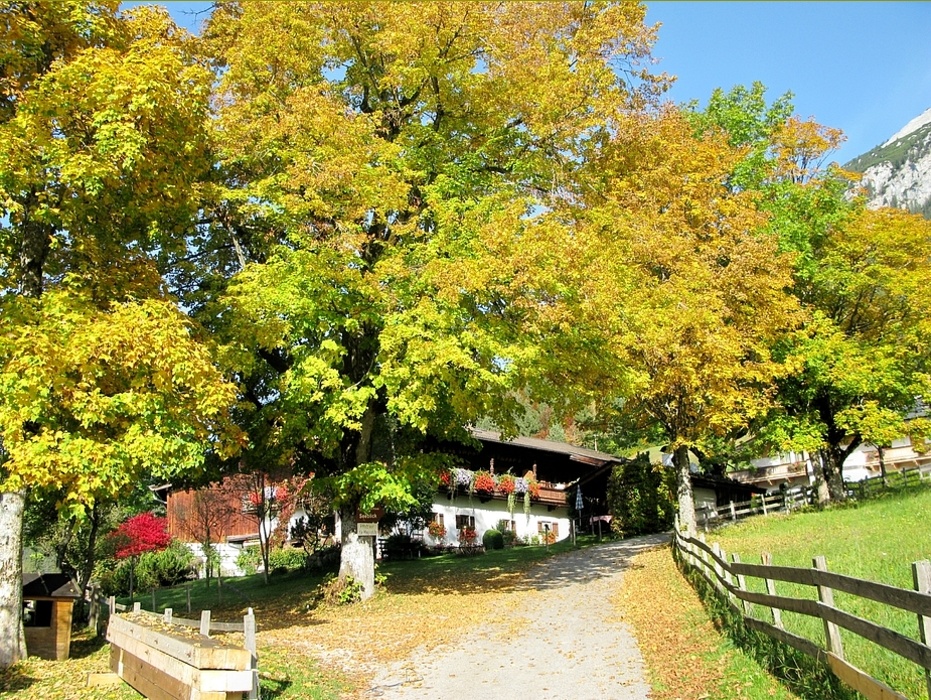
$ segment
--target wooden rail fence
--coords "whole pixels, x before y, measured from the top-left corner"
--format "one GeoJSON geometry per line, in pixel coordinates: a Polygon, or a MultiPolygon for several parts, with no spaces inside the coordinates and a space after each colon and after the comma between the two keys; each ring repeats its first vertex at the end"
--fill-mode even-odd
{"type": "MultiPolygon", "coordinates": [[[[768,515],[781,512],[788,512],[817,502],[817,492],[813,486],[800,486],[758,496],[748,501],[738,502],[731,501],[727,505],[696,507],[696,521],[706,533],[713,527],[756,515],[768,515]]],[[[927,480],[931,480],[931,465],[922,465],[917,467],[890,470],[884,483],[882,476],[872,477],[855,482],[845,482],[847,495],[854,498],[865,499],[883,490],[915,487],[927,480]]]]}
{"type": "Polygon", "coordinates": [[[742,617],[744,624],[823,662],[841,681],[870,700],[909,700],[905,696],[846,661],[839,629],[844,629],[924,668],[928,697],[931,698],[931,608],[931,563],[925,560],[912,564],[915,590],[904,589],[828,571],[824,557],[815,557],[811,569],[773,565],[770,555],[764,554],[760,565],[741,562],[736,554],[729,559],[717,543],[708,546],[702,534],[692,535],[680,531],[676,522],[674,545],[680,559],[700,575],[726,599],[733,612],[742,617]],[[834,602],[834,590],[913,613],[916,617],[916,639],[839,609],[834,602]],[[786,630],[781,619],[782,610],[820,618],[824,626],[826,644],[824,649],[809,639],[786,630]],[[777,594],[775,584],[780,581],[816,587],[818,600],[796,598],[777,594]],[[749,590],[747,584],[748,577],[761,579],[767,593],[749,590]],[[753,616],[754,606],[762,606],[771,621],[763,620],[753,616]]]}
{"type": "Polygon", "coordinates": [[[780,512],[788,512],[812,503],[816,496],[815,488],[808,486],[804,486],[755,497],[748,501],[740,502],[730,502],[726,505],[713,507],[709,506],[700,507],[696,509],[696,520],[706,532],[712,527],[731,521],[736,521],[754,515],[768,515],[780,512]]]}

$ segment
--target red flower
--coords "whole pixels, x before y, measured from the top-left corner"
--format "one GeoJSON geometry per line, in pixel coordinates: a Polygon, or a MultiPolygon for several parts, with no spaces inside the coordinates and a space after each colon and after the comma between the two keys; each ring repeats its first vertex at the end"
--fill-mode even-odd
{"type": "Polygon", "coordinates": [[[515,489],[515,480],[511,475],[507,474],[500,477],[498,483],[498,488],[500,492],[507,495],[513,493],[515,489]]]}
{"type": "Polygon", "coordinates": [[[528,486],[528,491],[532,499],[537,499],[540,495],[540,486],[538,482],[530,482],[528,486]]]}
{"type": "Polygon", "coordinates": [[[475,476],[473,484],[473,490],[489,493],[492,493],[495,488],[495,482],[494,478],[490,473],[484,472],[478,472],[475,476]]]}
{"type": "Polygon", "coordinates": [[[444,470],[440,475],[440,483],[446,486],[449,486],[451,480],[451,476],[449,470],[444,470]]]}

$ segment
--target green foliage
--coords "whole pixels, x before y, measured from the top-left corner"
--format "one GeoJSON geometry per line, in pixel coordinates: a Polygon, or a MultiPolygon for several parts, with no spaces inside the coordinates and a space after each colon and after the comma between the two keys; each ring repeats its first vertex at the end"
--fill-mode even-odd
{"type": "Polygon", "coordinates": [[[641,453],[634,459],[615,466],[612,470],[608,485],[608,507],[613,517],[612,530],[624,537],[666,531],[672,526],[675,510],[675,473],[659,464],[650,464],[648,453],[641,453]]]}
{"type": "Polygon", "coordinates": [[[307,568],[309,560],[309,556],[304,550],[291,547],[281,547],[271,549],[269,553],[269,565],[272,571],[280,570],[293,571],[301,570],[307,568]]]}
{"type": "Polygon", "coordinates": [[[482,537],[482,541],[484,548],[488,551],[495,549],[503,549],[505,543],[503,533],[495,529],[490,529],[485,531],[482,537]]]}
{"type": "Polygon", "coordinates": [[[182,542],[174,541],[164,550],[157,552],[147,552],[137,557],[120,560],[108,557],[102,558],[97,562],[94,577],[99,583],[104,595],[128,595],[130,588],[130,578],[132,577],[132,588],[136,591],[145,591],[155,588],[175,585],[191,577],[195,569],[195,556],[182,542]]]}
{"type": "Polygon", "coordinates": [[[349,576],[343,580],[332,574],[327,576],[314,593],[314,601],[332,605],[349,605],[360,601],[363,589],[363,584],[349,576]]]}
{"type": "Polygon", "coordinates": [[[262,562],[262,556],[258,547],[243,547],[237,556],[235,565],[247,575],[255,574],[262,562]]]}

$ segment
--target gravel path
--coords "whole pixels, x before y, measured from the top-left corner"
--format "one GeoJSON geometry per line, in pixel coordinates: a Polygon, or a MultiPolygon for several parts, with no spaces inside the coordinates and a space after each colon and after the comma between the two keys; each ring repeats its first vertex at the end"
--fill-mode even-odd
{"type": "Polygon", "coordinates": [[[514,697],[538,700],[623,700],[648,698],[648,690],[640,652],[628,626],[620,619],[612,602],[622,583],[624,570],[635,553],[668,541],[668,535],[654,535],[600,545],[554,557],[532,570],[524,582],[528,595],[522,597],[521,609],[469,631],[459,643],[434,650],[428,655],[419,652],[379,673],[365,697],[389,700],[433,700],[458,697],[480,700],[514,697]]]}

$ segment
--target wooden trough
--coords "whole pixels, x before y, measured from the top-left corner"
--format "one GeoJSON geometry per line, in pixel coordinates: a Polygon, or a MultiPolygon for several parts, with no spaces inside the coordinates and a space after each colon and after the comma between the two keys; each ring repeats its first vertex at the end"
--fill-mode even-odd
{"type": "Polygon", "coordinates": [[[144,696],[152,700],[240,700],[244,697],[255,697],[254,686],[256,675],[253,652],[245,648],[232,646],[216,639],[159,622],[157,618],[144,619],[142,615],[131,619],[116,615],[110,618],[106,639],[111,643],[111,670],[144,696]]]}

